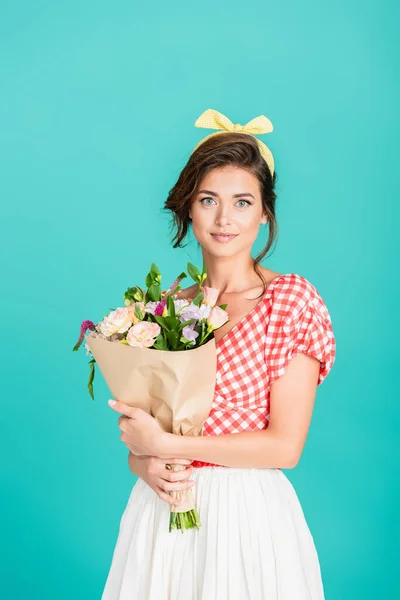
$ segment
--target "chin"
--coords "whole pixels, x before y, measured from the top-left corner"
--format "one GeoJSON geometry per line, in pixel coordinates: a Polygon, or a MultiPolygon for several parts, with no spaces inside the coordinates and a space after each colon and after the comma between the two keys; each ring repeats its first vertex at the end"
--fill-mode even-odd
{"type": "Polygon", "coordinates": [[[203,244],[200,240],[200,244],[203,250],[208,254],[217,258],[220,257],[233,257],[238,255],[245,251],[251,252],[251,246],[247,247],[239,246],[234,243],[220,244],[211,242],[206,242],[203,244]]]}

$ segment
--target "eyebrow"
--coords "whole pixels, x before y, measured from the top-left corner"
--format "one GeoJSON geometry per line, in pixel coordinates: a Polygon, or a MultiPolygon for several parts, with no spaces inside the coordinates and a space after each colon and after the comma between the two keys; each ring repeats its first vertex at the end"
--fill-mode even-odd
{"type": "MultiPolygon", "coordinates": [[[[198,192],[199,193],[205,193],[218,197],[220,196],[217,193],[210,190],[205,190],[203,189],[198,192]]],[[[233,196],[234,198],[239,197],[248,196],[253,198],[254,199],[256,198],[250,193],[240,193],[238,194],[234,194],[233,196]]]]}

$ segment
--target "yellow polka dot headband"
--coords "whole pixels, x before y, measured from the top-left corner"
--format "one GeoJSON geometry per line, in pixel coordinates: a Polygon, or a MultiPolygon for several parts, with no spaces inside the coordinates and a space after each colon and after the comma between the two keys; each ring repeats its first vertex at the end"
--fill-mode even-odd
{"type": "MultiPolygon", "coordinates": [[[[218,111],[212,109],[208,109],[199,116],[194,125],[201,128],[216,129],[220,130],[213,133],[202,139],[195,147],[193,151],[207,139],[224,132],[231,132],[249,134],[253,135],[258,134],[269,133],[273,131],[273,126],[270,120],[263,115],[256,117],[244,125],[234,124],[228,118],[218,111]]],[[[256,139],[260,152],[267,164],[273,176],[274,171],[274,161],[272,153],[264,143],[257,138],[256,139]]]]}

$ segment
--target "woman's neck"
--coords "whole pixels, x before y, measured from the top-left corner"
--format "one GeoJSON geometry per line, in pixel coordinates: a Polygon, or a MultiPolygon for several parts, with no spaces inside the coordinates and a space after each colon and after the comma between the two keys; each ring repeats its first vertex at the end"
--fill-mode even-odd
{"type": "Polygon", "coordinates": [[[251,256],[220,257],[216,258],[213,256],[205,256],[203,253],[203,259],[206,266],[207,277],[204,283],[205,286],[211,287],[219,289],[221,294],[225,294],[239,292],[247,290],[260,284],[260,279],[254,271],[254,262],[251,256]]]}

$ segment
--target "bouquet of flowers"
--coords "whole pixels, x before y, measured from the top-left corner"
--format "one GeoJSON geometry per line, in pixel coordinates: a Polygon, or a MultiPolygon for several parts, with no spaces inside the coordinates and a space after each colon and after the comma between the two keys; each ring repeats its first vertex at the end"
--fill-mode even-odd
{"type": "MultiPolygon", "coordinates": [[[[91,356],[88,390],[94,400],[93,384],[96,362],[114,398],[128,405],[143,409],[154,417],[165,431],[183,435],[201,435],[203,425],[210,411],[214,395],[216,372],[216,348],[213,332],[229,321],[225,305],[216,306],[219,290],[202,285],[207,276],[204,267],[201,273],[193,264],[188,263],[188,272],[197,284],[197,291],[194,298],[178,299],[177,295],[181,288],[181,281],[188,275],[181,273],[166,291],[162,291],[161,284],[162,276],[156,264],[152,264],[146,279],[146,290],[136,286],[128,288],[124,295],[124,306],[112,310],[97,325],[88,320],[82,321],[79,338],[73,350],[77,351],[84,341],[87,354],[91,356]]],[[[179,492],[171,492],[173,496],[181,498],[180,506],[171,506],[169,530],[200,528],[200,519],[195,505],[192,488],[179,492]]],[[[184,465],[168,465],[171,470],[185,469],[184,465]]]]}

